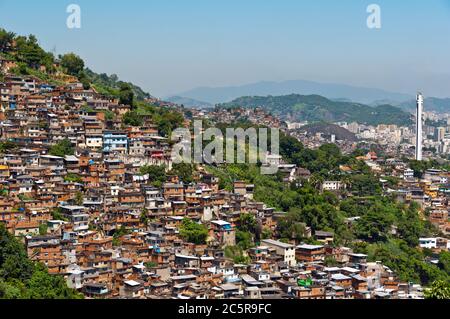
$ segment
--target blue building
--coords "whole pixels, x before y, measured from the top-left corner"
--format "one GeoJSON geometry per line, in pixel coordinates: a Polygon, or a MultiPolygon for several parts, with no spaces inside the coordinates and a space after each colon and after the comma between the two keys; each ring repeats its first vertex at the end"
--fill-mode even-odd
{"type": "Polygon", "coordinates": [[[127,154],[128,146],[128,137],[126,133],[125,132],[113,131],[106,131],[103,135],[103,152],[106,153],[110,153],[127,154]]]}

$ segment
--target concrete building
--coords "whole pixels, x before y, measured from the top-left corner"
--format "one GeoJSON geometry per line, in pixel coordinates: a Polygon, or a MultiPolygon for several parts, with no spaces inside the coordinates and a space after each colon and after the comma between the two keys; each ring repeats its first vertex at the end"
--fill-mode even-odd
{"type": "Polygon", "coordinates": [[[295,246],[278,241],[269,239],[264,239],[266,240],[262,240],[262,245],[263,245],[274,248],[275,249],[277,254],[283,256],[284,258],[284,262],[285,262],[290,266],[296,266],[295,246]]]}

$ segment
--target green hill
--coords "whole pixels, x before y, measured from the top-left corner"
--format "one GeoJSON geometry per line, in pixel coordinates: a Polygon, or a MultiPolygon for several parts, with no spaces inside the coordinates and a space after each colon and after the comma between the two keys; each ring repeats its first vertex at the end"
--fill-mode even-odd
{"type": "MultiPolygon", "coordinates": [[[[24,36],[18,35],[0,28],[0,58],[12,61],[16,63],[16,67],[11,69],[10,73],[21,76],[33,76],[51,84],[60,85],[64,85],[69,77],[76,77],[84,85],[86,89],[91,87],[96,89],[99,93],[110,96],[120,98],[123,90],[131,90],[136,101],[142,101],[147,98],[151,98],[151,95],[132,83],[121,81],[116,74],[108,75],[104,73],[98,74],[85,67],[85,63],[80,57],[73,53],[64,54],[57,57],[52,52],[47,52],[39,45],[38,40],[34,35],[24,36]]],[[[0,79],[5,75],[0,73],[0,79]]]]}
{"type": "Polygon", "coordinates": [[[332,101],[324,97],[317,95],[303,95],[294,94],[283,96],[265,96],[242,97],[219,106],[228,108],[235,107],[240,107],[251,108],[260,107],[273,114],[280,117],[285,120],[296,121],[304,121],[317,122],[321,121],[328,122],[341,122],[339,121],[355,122],[372,125],[385,124],[406,124],[411,122],[409,114],[396,107],[389,105],[383,105],[375,107],[357,103],[337,101],[332,101]]]}
{"type": "MultiPolygon", "coordinates": [[[[428,97],[430,98],[426,98],[424,102],[424,106],[425,110],[429,111],[433,111],[439,113],[449,113],[450,111],[450,98],[440,98],[428,97]]],[[[416,108],[416,102],[415,100],[411,100],[406,102],[405,102],[398,105],[398,107],[402,108],[404,110],[409,112],[414,113],[416,108]]]]}

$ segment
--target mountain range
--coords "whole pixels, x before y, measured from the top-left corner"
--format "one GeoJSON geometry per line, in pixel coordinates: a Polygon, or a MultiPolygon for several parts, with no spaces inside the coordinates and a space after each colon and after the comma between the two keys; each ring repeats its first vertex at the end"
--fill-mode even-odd
{"type": "MultiPolygon", "coordinates": [[[[440,98],[428,97],[430,98],[425,98],[424,103],[424,110],[427,111],[433,111],[439,113],[450,113],[450,98],[440,98]]],[[[414,112],[416,108],[416,101],[413,99],[401,103],[396,105],[406,111],[410,112],[414,112]]]]}
{"type": "Polygon", "coordinates": [[[236,107],[253,108],[260,107],[266,111],[284,120],[296,122],[298,121],[321,122],[338,122],[342,121],[364,123],[369,125],[388,124],[394,124],[403,125],[411,123],[411,114],[397,107],[390,105],[382,105],[374,107],[360,103],[348,102],[334,101],[318,95],[304,95],[292,94],[283,96],[249,96],[236,99],[228,103],[220,104],[219,107],[231,108],[236,107]]]}
{"type": "MultiPolygon", "coordinates": [[[[327,83],[321,83],[303,80],[291,80],[293,81],[276,82],[264,81],[240,86],[218,87],[202,87],[176,94],[178,98],[186,98],[213,105],[228,102],[243,96],[253,96],[282,95],[296,94],[309,95],[313,94],[320,95],[333,100],[342,100],[351,101],[359,103],[370,104],[375,102],[381,105],[380,101],[388,102],[388,104],[399,103],[414,99],[414,95],[391,92],[379,89],[359,87],[350,85],[327,83]]],[[[168,97],[169,100],[174,97],[168,97]]]]}
{"type": "Polygon", "coordinates": [[[166,98],[165,101],[173,103],[180,105],[182,105],[189,108],[199,108],[201,109],[212,108],[215,106],[214,105],[210,103],[197,100],[191,98],[176,96],[173,96],[166,98]]]}

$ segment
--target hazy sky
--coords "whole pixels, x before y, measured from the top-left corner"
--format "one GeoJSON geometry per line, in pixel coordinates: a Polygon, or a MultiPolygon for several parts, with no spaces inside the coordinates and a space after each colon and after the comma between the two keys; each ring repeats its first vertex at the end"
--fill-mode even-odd
{"type": "Polygon", "coordinates": [[[35,34],[45,49],[59,53],[73,51],[79,54],[95,72],[117,73],[121,79],[134,82],[156,96],[164,96],[200,86],[214,86],[237,85],[265,80],[274,81],[301,79],[373,87],[412,94],[419,88],[429,96],[450,96],[450,0],[344,0],[130,0],[126,1],[116,0],[39,0],[0,0],[0,26],[20,34],[35,34]],[[382,29],[376,30],[367,28],[367,6],[373,2],[381,6],[382,29]],[[66,7],[72,3],[81,5],[82,29],[68,29],[66,7]]]}

